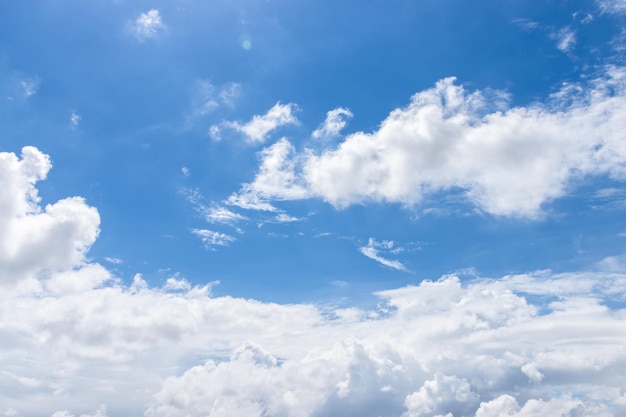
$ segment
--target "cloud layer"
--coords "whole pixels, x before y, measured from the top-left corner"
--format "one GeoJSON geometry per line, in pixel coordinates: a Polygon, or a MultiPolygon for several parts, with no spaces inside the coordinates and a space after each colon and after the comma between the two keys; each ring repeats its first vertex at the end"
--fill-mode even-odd
{"type": "MultiPolygon", "coordinates": [[[[324,308],[305,304],[283,305],[229,297],[211,297],[211,285],[195,287],[180,277],[170,277],[162,288],[150,287],[138,274],[127,287],[101,265],[85,262],[84,254],[97,236],[98,213],[76,197],[39,209],[35,182],[44,178],[51,166],[48,156],[28,146],[20,158],[10,153],[0,153],[3,187],[0,215],[3,250],[0,302],[0,401],[5,415],[35,416],[104,415],[191,416],[360,416],[364,415],[417,416],[531,416],[535,415],[618,416],[626,412],[626,372],[625,309],[626,275],[612,272],[553,274],[549,271],[462,283],[456,275],[377,293],[380,303],[374,310],[349,307],[324,308]]],[[[367,247],[389,249],[392,244],[373,240],[367,247]]]]}

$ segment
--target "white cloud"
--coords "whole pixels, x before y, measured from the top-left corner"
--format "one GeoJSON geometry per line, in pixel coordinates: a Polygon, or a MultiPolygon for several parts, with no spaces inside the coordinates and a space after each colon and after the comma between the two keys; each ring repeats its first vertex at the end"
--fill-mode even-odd
{"type": "Polygon", "coordinates": [[[374,260],[382,265],[398,270],[406,272],[409,272],[407,268],[399,261],[395,260],[390,260],[381,256],[380,253],[383,250],[393,253],[398,253],[398,248],[394,248],[394,241],[377,241],[373,238],[370,238],[367,245],[359,248],[360,252],[367,257],[374,260]]]}
{"type": "Polygon", "coordinates": [[[183,166],[181,169],[181,171],[185,177],[189,177],[190,175],[190,171],[187,167],[183,166]]]}
{"type": "Polygon", "coordinates": [[[35,183],[45,178],[51,166],[50,158],[33,147],[23,147],[21,159],[14,154],[2,152],[0,158],[0,232],[0,282],[14,282],[28,278],[34,279],[38,274],[53,271],[59,271],[82,263],[86,252],[98,235],[100,219],[97,210],[86,205],[83,199],[78,197],[67,198],[48,205],[42,210],[35,183]]]}
{"type": "Polygon", "coordinates": [[[506,110],[493,110],[494,101],[501,107],[503,94],[478,92],[469,93],[450,78],[439,81],[434,88],[415,94],[407,108],[396,109],[382,122],[379,129],[371,133],[360,132],[348,135],[343,142],[318,154],[308,150],[298,154],[286,138],[263,150],[260,170],[253,182],[245,184],[233,198],[261,199],[269,204],[273,200],[289,200],[318,197],[340,208],[353,204],[374,201],[396,202],[411,206],[442,193],[460,193],[466,201],[493,215],[537,218],[541,216],[546,204],[566,194],[580,178],[591,175],[607,175],[620,181],[625,178],[626,149],[622,134],[626,129],[626,71],[616,68],[608,68],[606,77],[597,79],[585,87],[567,85],[558,93],[551,96],[546,104],[535,103],[526,107],[516,107],[506,110]]]}
{"type": "Polygon", "coordinates": [[[161,31],[165,30],[165,26],[158,10],[156,9],[152,9],[147,12],[139,15],[131,26],[131,30],[138,40],[143,41],[155,37],[161,31]]]}
{"type": "Polygon", "coordinates": [[[551,37],[557,41],[557,49],[565,53],[570,52],[576,43],[576,32],[569,27],[566,27],[551,35],[551,37]]]}
{"type": "Polygon", "coordinates": [[[626,0],[596,0],[597,3],[602,11],[606,13],[612,13],[619,14],[626,13],[626,0]]]}
{"type": "MultiPolygon", "coordinates": [[[[0,229],[2,290],[0,296],[0,402],[6,415],[106,416],[146,415],[150,417],[223,416],[256,416],[317,417],[378,415],[393,416],[516,416],[558,415],[583,417],[620,416],[625,414],[626,358],[625,310],[626,276],[621,272],[590,272],[555,274],[548,271],[489,279],[477,277],[464,283],[453,275],[411,286],[377,292],[379,304],[371,309],[322,307],[305,304],[277,304],[211,294],[211,284],[196,287],[175,275],[161,287],[150,287],[138,274],[128,286],[102,266],[86,261],[85,254],[97,235],[97,212],[78,199],[64,217],[40,208],[34,182],[44,178],[51,166],[48,158],[35,149],[26,147],[21,158],[9,153],[0,153],[0,229]],[[64,233],[47,235],[37,216],[63,229],[64,233]],[[36,223],[32,229],[19,222],[36,223]]],[[[389,240],[370,245],[383,251],[396,248],[389,240]]],[[[201,233],[211,241],[215,232],[201,233]]]]}
{"type": "MultiPolygon", "coordinates": [[[[311,194],[303,180],[296,172],[296,168],[299,162],[294,148],[287,139],[283,138],[260,152],[261,165],[258,173],[252,183],[244,184],[240,192],[229,197],[228,203],[242,207],[249,208],[261,207],[260,211],[265,209],[263,203],[271,199],[294,200],[306,198],[311,194]]],[[[272,209],[266,211],[275,211],[271,205],[272,209]]]]}
{"type": "Polygon", "coordinates": [[[81,120],[81,116],[76,113],[73,110],[70,115],[70,123],[72,126],[77,127],[79,124],[81,120]]]}
{"type": "Polygon", "coordinates": [[[245,216],[234,212],[222,206],[220,206],[214,203],[210,205],[205,204],[203,196],[196,190],[185,190],[184,192],[187,196],[187,200],[192,204],[194,208],[208,223],[215,224],[224,224],[233,225],[241,221],[248,220],[245,216]]]}
{"type": "Polygon", "coordinates": [[[315,139],[333,138],[339,135],[341,131],[347,124],[347,120],[353,117],[353,115],[348,109],[342,108],[337,108],[328,112],[325,121],[314,131],[313,131],[311,136],[315,139]]]}
{"type": "Polygon", "coordinates": [[[202,241],[206,249],[211,250],[215,250],[215,246],[227,246],[236,240],[235,238],[229,235],[205,229],[192,229],[192,233],[198,236],[202,241]]]}
{"type": "Polygon", "coordinates": [[[279,223],[289,223],[302,221],[303,219],[283,213],[279,213],[274,217],[273,221],[279,223]]]}
{"type": "Polygon", "coordinates": [[[106,257],[104,258],[107,262],[118,265],[123,263],[123,260],[118,258],[110,257],[106,257]]]}
{"type": "MultiPolygon", "coordinates": [[[[244,124],[237,122],[223,122],[221,127],[231,128],[244,134],[249,142],[254,143],[264,143],[267,139],[268,134],[279,127],[288,124],[297,124],[298,120],[293,113],[298,109],[293,103],[284,104],[279,102],[263,115],[256,115],[248,122],[244,124]]],[[[212,137],[219,136],[221,129],[219,126],[213,126],[210,132],[212,137]]]]}

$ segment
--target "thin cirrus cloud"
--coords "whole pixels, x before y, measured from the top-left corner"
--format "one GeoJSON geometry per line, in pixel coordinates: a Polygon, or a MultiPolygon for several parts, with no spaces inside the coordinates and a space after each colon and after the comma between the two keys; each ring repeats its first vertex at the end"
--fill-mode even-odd
{"type": "Polygon", "coordinates": [[[388,240],[378,241],[373,238],[369,238],[367,245],[360,247],[359,250],[362,254],[384,266],[404,272],[409,272],[409,271],[404,264],[397,260],[392,260],[382,256],[380,252],[398,253],[398,247],[394,248],[395,245],[393,241],[388,240]]]}
{"type": "Polygon", "coordinates": [[[268,138],[269,133],[282,126],[290,124],[297,124],[298,120],[294,114],[298,107],[292,103],[282,104],[278,102],[263,115],[255,115],[249,122],[242,124],[240,122],[232,121],[223,122],[219,125],[213,125],[210,129],[209,133],[214,140],[221,140],[221,132],[225,129],[231,129],[243,134],[248,142],[255,144],[260,144],[265,142],[268,138]]]}
{"type": "Polygon", "coordinates": [[[220,246],[227,246],[231,243],[236,241],[235,238],[227,234],[209,230],[205,229],[192,229],[191,232],[200,238],[204,246],[208,250],[214,250],[220,246]]]}
{"type": "Polygon", "coordinates": [[[574,47],[576,43],[576,32],[569,27],[566,27],[552,34],[551,36],[557,43],[557,49],[565,53],[570,52],[574,47]]]}
{"type": "Polygon", "coordinates": [[[468,203],[491,215],[536,219],[543,215],[546,204],[564,195],[578,179],[591,175],[605,175],[621,181],[626,173],[623,168],[626,155],[622,142],[626,124],[626,70],[618,67],[608,67],[603,75],[583,86],[569,84],[545,100],[523,107],[506,108],[506,95],[495,92],[467,91],[452,78],[442,79],[432,88],[415,94],[407,107],[393,110],[376,131],[369,133],[360,132],[347,135],[343,141],[318,153],[308,150],[300,152],[286,139],[282,139],[261,151],[261,164],[256,177],[231,196],[231,201],[254,201],[271,205],[272,201],[320,198],[339,208],[372,201],[399,203],[412,207],[443,192],[460,192],[468,203]]]}
{"type": "Polygon", "coordinates": [[[191,203],[195,211],[203,217],[208,223],[215,224],[222,224],[233,225],[241,221],[248,220],[245,216],[234,212],[224,207],[214,203],[209,205],[206,204],[203,196],[196,190],[191,190],[187,189],[182,191],[186,196],[187,200],[191,203]]]}

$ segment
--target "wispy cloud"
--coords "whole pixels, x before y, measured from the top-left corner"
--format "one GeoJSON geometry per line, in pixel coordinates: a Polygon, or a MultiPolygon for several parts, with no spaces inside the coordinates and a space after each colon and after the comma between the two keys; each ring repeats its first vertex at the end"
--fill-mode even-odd
{"type": "Polygon", "coordinates": [[[187,196],[187,200],[191,203],[193,207],[208,223],[215,224],[224,224],[233,225],[239,222],[247,219],[245,216],[241,215],[215,203],[208,205],[205,203],[204,198],[198,190],[187,190],[182,191],[187,196]]]}
{"type": "Polygon", "coordinates": [[[236,241],[236,239],[229,235],[205,229],[192,229],[191,232],[200,238],[204,245],[207,250],[216,250],[216,247],[221,246],[227,246],[231,243],[236,241]]]}
{"type": "Polygon", "coordinates": [[[152,9],[145,13],[141,13],[135,20],[131,26],[131,30],[138,40],[143,41],[154,37],[158,35],[158,33],[164,31],[166,27],[162,20],[160,13],[157,9],[152,9]]]}
{"type": "Polygon", "coordinates": [[[360,252],[367,257],[383,265],[400,271],[409,272],[409,271],[400,261],[388,259],[380,255],[381,252],[398,253],[402,251],[402,249],[397,247],[394,248],[394,242],[389,240],[378,241],[373,238],[369,238],[367,245],[359,248],[360,252]]]}
{"type": "Polygon", "coordinates": [[[565,53],[570,53],[576,43],[576,32],[570,27],[566,27],[556,32],[551,34],[552,38],[557,41],[557,49],[565,53]]]}
{"type": "Polygon", "coordinates": [[[38,90],[40,82],[40,80],[37,76],[33,78],[25,79],[20,81],[20,85],[22,89],[23,93],[23,95],[27,98],[32,96],[36,94],[38,90]]]}
{"type": "Polygon", "coordinates": [[[107,262],[118,265],[123,263],[123,260],[118,258],[112,257],[106,257],[104,258],[107,262]]]}

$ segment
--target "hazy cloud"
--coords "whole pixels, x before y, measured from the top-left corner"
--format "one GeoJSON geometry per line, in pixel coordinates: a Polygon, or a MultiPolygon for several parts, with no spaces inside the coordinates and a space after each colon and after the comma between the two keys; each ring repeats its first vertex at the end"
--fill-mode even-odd
{"type": "Polygon", "coordinates": [[[131,26],[131,30],[138,40],[143,41],[155,37],[161,31],[165,30],[165,26],[163,22],[160,14],[157,9],[152,9],[145,13],[141,13],[136,19],[131,26]]]}
{"type": "Polygon", "coordinates": [[[201,239],[203,243],[205,248],[209,250],[215,250],[217,246],[227,246],[236,240],[235,238],[229,235],[205,229],[192,229],[192,233],[196,235],[201,239]]]}

